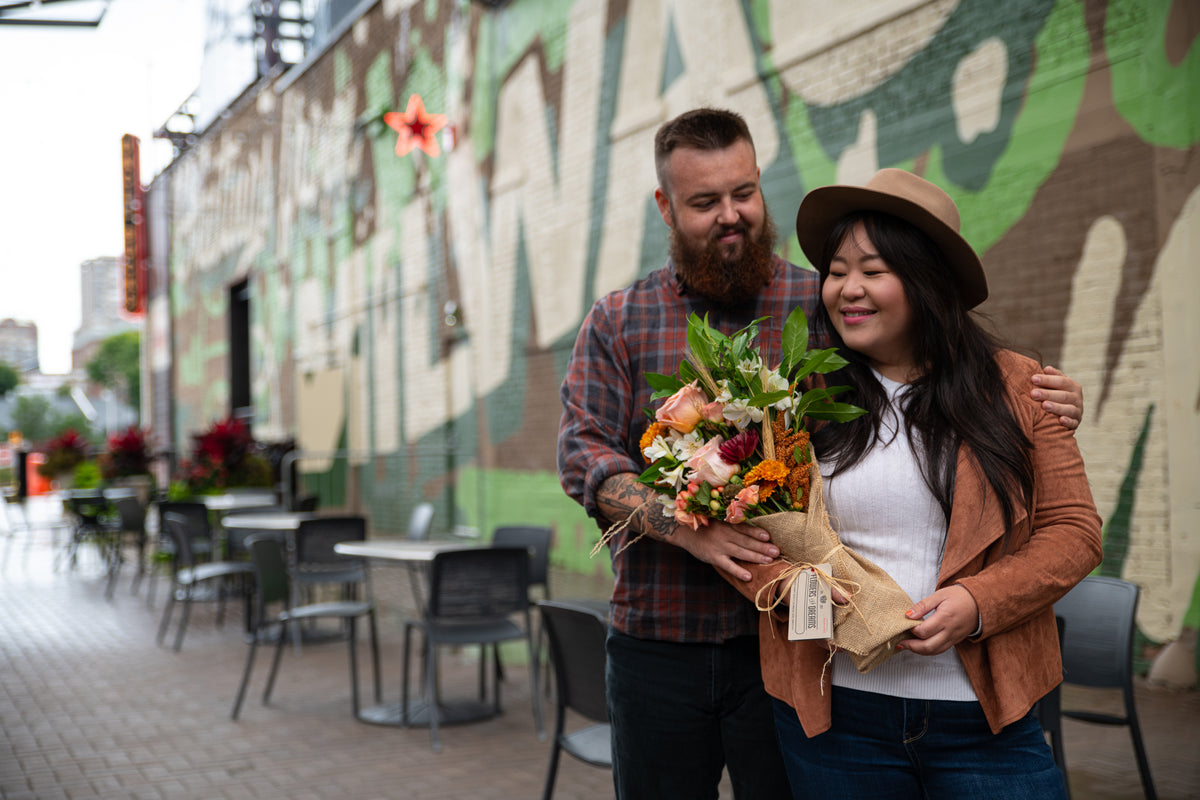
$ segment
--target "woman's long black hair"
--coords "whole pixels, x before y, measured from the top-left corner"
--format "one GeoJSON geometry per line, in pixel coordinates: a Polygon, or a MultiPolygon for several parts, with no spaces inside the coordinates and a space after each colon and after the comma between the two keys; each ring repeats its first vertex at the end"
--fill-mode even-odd
{"type": "MultiPolygon", "coordinates": [[[[912,312],[913,363],[925,369],[922,376],[907,386],[906,431],[921,457],[921,474],[949,521],[954,490],[959,446],[966,442],[982,480],[986,480],[999,498],[1005,524],[1005,548],[1011,533],[1018,502],[1031,516],[1033,497],[1032,444],[1019,425],[1010,406],[1002,375],[994,356],[1000,344],[976,322],[962,302],[951,271],[940,249],[920,229],[891,215],[875,212],[854,212],[835,226],[825,244],[818,266],[823,286],[834,254],[860,221],[875,249],[901,281],[912,312]]],[[[846,347],[823,304],[819,302],[813,327],[828,334],[849,366],[826,377],[828,385],[850,385],[855,390],[838,398],[866,408],[869,413],[850,422],[823,425],[812,436],[818,456],[835,461],[835,473],[861,462],[880,432],[880,422],[888,407],[887,395],[864,356],[846,347]]]]}

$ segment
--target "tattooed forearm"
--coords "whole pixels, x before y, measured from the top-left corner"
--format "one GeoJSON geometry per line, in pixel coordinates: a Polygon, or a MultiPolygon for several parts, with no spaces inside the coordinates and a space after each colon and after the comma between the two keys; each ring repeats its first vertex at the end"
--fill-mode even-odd
{"type": "Polygon", "coordinates": [[[637,482],[636,477],[630,473],[623,473],[606,479],[597,493],[597,504],[604,516],[611,522],[618,522],[629,519],[629,527],[633,530],[660,539],[673,535],[677,525],[674,519],[663,515],[661,506],[651,489],[637,482]]]}

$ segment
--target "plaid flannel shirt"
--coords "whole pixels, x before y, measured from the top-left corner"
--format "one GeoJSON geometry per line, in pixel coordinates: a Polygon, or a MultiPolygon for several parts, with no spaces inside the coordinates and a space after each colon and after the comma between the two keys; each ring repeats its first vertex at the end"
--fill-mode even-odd
{"type": "MultiPolygon", "coordinates": [[[[641,474],[646,465],[638,444],[648,422],[645,412],[652,394],[643,373],[675,374],[686,348],[687,319],[690,313],[708,314],[709,323],[728,335],[764,316],[756,342],[767,364],[779,363],[782,325],[797,304],[811,317],[819,292],[817,274],[775,258],[775,275],[753,305],[734,311],[685,294],[675,277],[672,263],[596,302],[581,326],[561,390],[563,409],[558,440],[558,468],[562,486],[605,530],[615,521],[602,518],[596,506],[596,492],[605,479],[619,473],[641,474]]],[[[611,598],[611,622],[616,630],[635,637],[660,641],[720,643],[732,637],[757,633],[757,610],[709,566],[677,546],[645,537],[611,559],[616,580],[611,598]]],[[[619,551],[632,534],[624,530],[611,541],[610,554],[619,551]]]]}

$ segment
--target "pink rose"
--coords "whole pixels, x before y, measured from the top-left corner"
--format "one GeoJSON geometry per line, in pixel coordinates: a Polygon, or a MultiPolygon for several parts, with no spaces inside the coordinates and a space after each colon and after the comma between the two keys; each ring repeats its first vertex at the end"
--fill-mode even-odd
{"type": "Polygon", "coordinates": [[[686,434],[691,432],[705,415],[708,398],[699,388],[697,382],[692,382],[679,390],[665,401],[656,414],[656,420],[681,433],[686,434]]]}
{"type": "Polygon", "coordinates": [[[720,436],[715,436],[704,444],[684,465],[690,470],[687,476],[688,481],[705,482],[715,488],[723,486],[738,472],[739,466],[723,459],[719,451],[724,439],[720,436]]]}
{"type": "Polygon", "coordinates": [[[707,525],[710,521],[706,516],[685,511],[677,508],[674,514],[676,520],[681,524],[688,525],[694,530],[707,525]]]}
{"type": "Polygon", "coordinates": [[[759,487],[756,483],[742,489],[730,504],[727,510],[725,521],[735,525],[744,522],[746,518],[746,512],[749,506],[759,503],[759,487]]]}

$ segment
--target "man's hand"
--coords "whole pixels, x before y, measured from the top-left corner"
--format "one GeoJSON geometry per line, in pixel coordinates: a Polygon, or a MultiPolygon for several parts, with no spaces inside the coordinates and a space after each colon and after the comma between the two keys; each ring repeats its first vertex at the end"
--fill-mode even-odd
{"type": "Polygon", "coordinates": [[[898,649],[911,651],[920,655],[936,655],[946,651],[972,634],[978,625],[978,607],[971,593],[963,586],[955,584],[939,590],[915,604],[905,615],[911,619],[925,618],[911,632],[916,638],[903,641],[898,645],[898,649]]]}
{"type": "Polygon", "coordinates": [[[1081,385],[1052,366],[1045,366],[1043,372],[1032,375],[1032,381],[1035,385],[1030,394],[1034,400],[1041,402],[1042,408],[1049,414],[1058,416],[1060,424],[1070,430],[1075,430],[1081,422],[1083,413],[1083,394],[1081,385]]]}
{"type": "Polygon", "coordinates": [[[672,517],[665,516],[653,490],[637,481],[637,476],[631,473],[622,473],[607,478],[597,491],[597,504],[606,519],[618,524],[628,519],[630,530],[683,548],[693,556],[743,581],[749,581],[752,576],[738,561],[750,563],[769,563],[780,554],[765,531],[748,525],[733,526],[722,522],[713,522],[696,530],[679,523],[672,517]]]}

